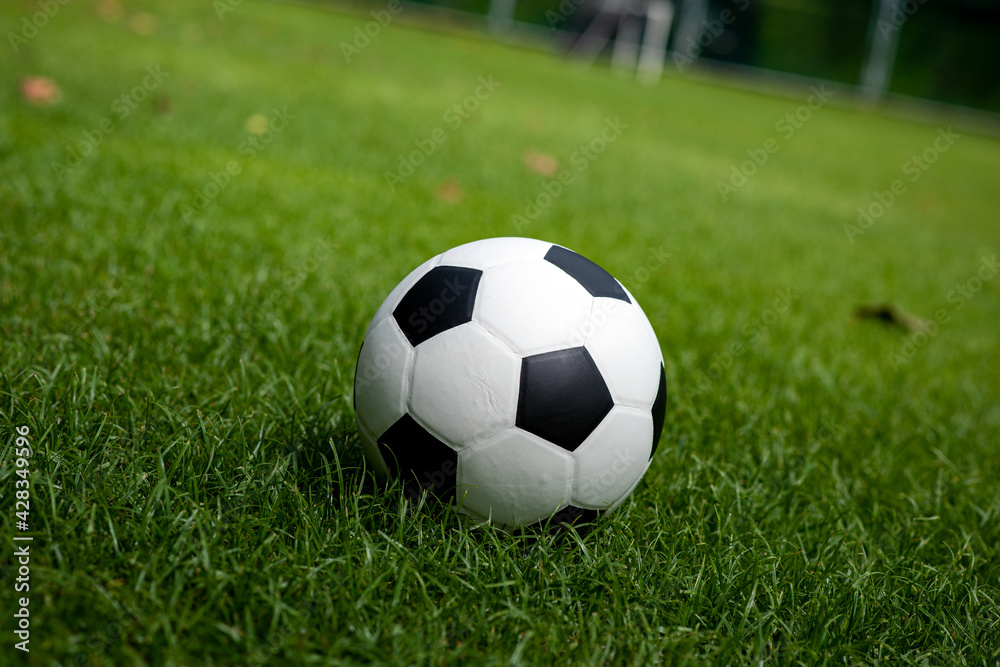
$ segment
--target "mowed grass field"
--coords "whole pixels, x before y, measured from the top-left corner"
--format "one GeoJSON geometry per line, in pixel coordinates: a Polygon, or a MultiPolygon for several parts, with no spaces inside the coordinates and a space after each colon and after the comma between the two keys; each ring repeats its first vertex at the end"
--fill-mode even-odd
{"type": "MultiPolygon", "coordinates": [[[[940,118],[924,126],[851,109],[848,100],[757,95],[671,76],[651,88],[545,54],[414,27],[406,9],[348,60],[342,49],[371,16],[246,0],[221,17],[209,2],[137,2],[115,12],[80,0],[63,5],[31,39],[0,49],[0,499],[2,663],[43,665],[418,664],[997,664],[1000,659],[1000,305],[999,144],[940,118]],[[657,331],[668,370],[668,404],[662,443],[647,475],[630,500],[588,532],[533,541],[477,525],[431,504],[414,512],[396,486],[376,485],[364,474],[351,400],[355,359],[368,321],[391,288],[422,260],[462,242],[502,235],[534,236],[573,248],[602,264],[633,291],[657,331]],[[917,333],[852,317],[856,305],[885,301],[931,323],[917,333]],[[31,106],[18,91],[25,76],[50,76],[62,90],[58,104],[31,106]],[[31,535],[29,592],[19,592],[14,535],[31,535]],[[29,531],[15,526],[17,469],[30,481],[29,531]],[[30,598],[30,654],[14,650],[15,611],[30,598]],[[19,465],[14,428],[27,426],[33,452],[19,465]],[[899,179],[893,202],[860,228],[858,206],[878,212],[899,179]]],[[[22,31],[39,6],[20,0],[0,4],[3,33],[22,31]]]]}

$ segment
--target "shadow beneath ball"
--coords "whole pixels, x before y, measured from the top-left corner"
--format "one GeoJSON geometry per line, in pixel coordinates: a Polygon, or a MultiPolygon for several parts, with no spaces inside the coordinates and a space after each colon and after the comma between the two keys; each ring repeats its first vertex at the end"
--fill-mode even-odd
{"type": "Polygon", "coordinates": [[[410,471],[410,476],[394,477],[387,481],[379,480],[379,484],[391,484],[394,488],[390,496],[399,500],[394,509],[398,512],[400,504],[406,503],[407,514],[418,513],[429,519],[437,521],[472,521],[479,528],[496,532],[494,536],[510,538],[519,542],[526,551],[542,543],[557,546],[575,542],[574,537],[581,538],[587,535],[599,524],[604,511],[581,508],[570,505],[533,524],[514,526],[505,526],[462,513],[452,486],[439,489],[425,478],[422,483],[417,473],[410,471]]]}
{"type": "Polygon", "coordinates": [[[563,509],[556,512],[547,519],[531,524],[512,529],[519,539],[523,540],[526,546],[533,546],[546,539],[553,545],[561,545],[572,540],[575,535],[580,538],[585,537],[597,526],[604,512],[596,510],[582,508],[570,505],[563,509]]]}

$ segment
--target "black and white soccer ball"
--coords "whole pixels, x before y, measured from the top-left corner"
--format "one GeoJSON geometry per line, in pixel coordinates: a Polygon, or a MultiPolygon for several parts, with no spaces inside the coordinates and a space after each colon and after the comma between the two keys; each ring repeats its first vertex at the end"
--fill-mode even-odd
{"type": "Polygon", "coordinates": [[[366,333],[356,368],[354,405],[366,459],[379,473],[399,476],[412,499],[427,490],[470,516],[505,526],[531,525],[553,519],[560,522],[586,521],[621,504],[641,480],[658,445],[665,414],[666,392],[664,366],[656,335],[634,297],[602,267],[562,246],[526,238],[493,238],[459,246],[430,259],[407,276],[378,309],[366,333]]]}

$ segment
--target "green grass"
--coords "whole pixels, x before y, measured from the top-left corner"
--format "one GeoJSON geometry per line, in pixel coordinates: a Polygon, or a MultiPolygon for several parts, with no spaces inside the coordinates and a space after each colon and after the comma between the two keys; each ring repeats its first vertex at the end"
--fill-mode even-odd
{"type": "MultiPolygon", "coordinates": [[[[827,104],[787,140],[774,125],[804,101],[756,95],[671,77],[652,89],[543,54],[407,27],[405,11],[347,65],[339,47],[367,17],[247,1],[220,20],[209,3],[155,1],[137,5],[158,18],[152,35],[136,34],[132,2],[119,20],[99,20],[94,3],[70,2],[20,52],[0,49],[0,535],[5,559],[0,586],[4,664],[457,664],[837,664],[892,663],[996,665],[1000,657],[1000,417],[999,278],[964,299],[954,295],[1000,247],[997,141],[966,133],[853,244],[843,229],[935,139],[937,129],[827,104]],[[626,504],[585,535],[531,544],[432,507],[416,512],[400,503],[400,490],[365,481],[351,404],[353,367],[366,324],[392,286],[422,260],[464,241],[519,232],[572,247],[604,265],[634,291],[659,335],[667,366],[669,398],[663,442],[644,481],[626,504]],[[13,651],[15,470],[14,426],[31,427],[31,653],[13,651]],[[546,181],[521,162],[529,149],[550,154],[572,171],[571,155],[617,116],[629,126],[525,229],[511,223],[546,181]],[[182,214],[247,139],[246,119],[276,108],[295,116],[203,210],[182,214]],[[925,318],[948,315],[929,339],[851,318],[855,305],[883,299],[925,318]],[[725,202],[716,183],[772,136],[781,148],[725,202]],[[384,174],[438,126],[448,139],[391,193],[384,174]],[[60,179],[51,166],[106,117],[115,125],[95,151],[60,179]],[[442,115],[491,74],[501,85],[460,128],[449,129],[442,115]],[[25,75],[52,76],[63,89],[60,104],[34,108],[20,99],[16,83],[25,75]],[[122,120],[111,105],[159,64],[169,76],[122,120]],[[786,313],[769,313],[778,289],[796,296],[786,313]],[[443,201],[434,194],[447,182],[460,183],[461,201],[443,201]],[[650,274],[640,269],[660,247],[672,257],[650,274]]],[[[37,6],[22,0],[0,4],[3,26],[14,31],[37,6]]]]}

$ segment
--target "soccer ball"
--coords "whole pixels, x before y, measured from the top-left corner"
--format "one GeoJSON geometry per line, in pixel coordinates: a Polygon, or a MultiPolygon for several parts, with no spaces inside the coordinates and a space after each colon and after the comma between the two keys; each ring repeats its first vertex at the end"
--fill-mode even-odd
{"type": "Polygon", "coordinates": [[[665,417],[666,389],[662,356],[654,331],[633,296],[601,266],[561,246],[527,238],[493,238],[456,247],[421,264],[392,291],[373,317],[359,352],[354,391],[356,418],[367,461],[378,473],[400,477],[406,494],[416,500],[425,489],[473,518],[509,527],[541,523],[587,521],[623,502],[641,480],[656,449],[665,417]]]}

